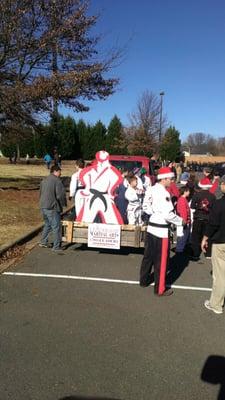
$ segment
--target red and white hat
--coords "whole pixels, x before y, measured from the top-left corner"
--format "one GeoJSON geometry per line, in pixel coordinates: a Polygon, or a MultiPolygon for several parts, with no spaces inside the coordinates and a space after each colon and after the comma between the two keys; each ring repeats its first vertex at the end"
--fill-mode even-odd
{"type": "Polygon", "coordinates": [[[203,178],[199,181],[198,186],[203,189],[208,189],[212,187],[212,184],[209,178],[205,177],[206,178],[203,178]]]}
{"type": "Polygon", "coordinates": [[[157,179],[160,180],[166,178],[172,178],[174,177],[174,173],[172,171],[169,167],[161,167],[158,171],[157,179]]]}

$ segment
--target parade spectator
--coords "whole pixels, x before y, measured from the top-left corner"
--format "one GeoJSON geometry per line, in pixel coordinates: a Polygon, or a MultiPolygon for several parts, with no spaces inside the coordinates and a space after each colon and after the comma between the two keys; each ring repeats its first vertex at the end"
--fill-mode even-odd
{"type": "Polygon", "coordinates": [[[184,186],[180,188],[180,196],[177,203],[177,214],[184,220],[184,224],[183,229],[180,230],[181,234],[180,236],[179,233],[179,229],[177,229],[177,240],[176,253],[181,253],[185,250],[185,246],[187,245],[190,234],[191,219],[190,208],[188,200],[190,194],[190,190],[188,186],[184,186]]]}
{"type": "Polygon", "coordinates": [[[220,187],[223,194],[222,198],[215,201],[212,207],[209,218],[209,222],[206,227],[205,234],[202,241],[201,245],[202,251],[206,252],[208,247],[209,239],[212,243],[212,257],[213,279],[212,293],[211,294],[210,300],[206,300],[204,304],[206,308],[212,311],[217,314],[223,314],[223,309],[225,297],[225,175],[223,175],[220,182],[220,187]]]}
{"type": "Polygon", "coordinates": [[[53,231],[53,246],[52,250],[56,252],[61,252],[61,216],[60,216],[64,206],[66,206],[66,198],[65,189],[60,179],[61,173],[60,167],[53,165],[50,170],[50,175],[43,180],[42,181],[40,187],[40,206],[44,222],[44,226],[41,238],[40,247],[48,247],[48,237],[50,232],[53,231]]]}
{"type": "Polygon", "coordinates": [[[168,167],[171,169],[174,174],[174,180],[176,183],[177,175],[176,168],[176,164],[173,160],[171,163],[171,161],[167,163],[168,167]]]}
{"type": "Polygon", "coordinates": [[[158,164],[159,154],[155,152],[150,159],[149,165],[149,169],[150,177],[152,185],[154,185],[156,182],[156,178],[159,166],[158,164]]]}
{"type": "Polygon", "coordinates": [[[47,154],[45,154],[44,158],[43,158],[45,162],[47,169],[50,169],[50,165],[51,165],[52,158],[48,152],[47,154]]]}
{"type": "Polygon", "coordinates": [[[128,202],[127,211],[128,224],[134,225],[138,225],[142,224],[141,215],[141,201],[140,196],[138,193],[137,185],[138,183],[137,178],[136,176],[132,176],[128,178],[129,185],[125,193],[125,198],[126,198],[128,202]]]}
{"type": "Polygon", "coordinates": [[[140,168],[136,167],[138,168],[134,168],[133,172],[131,172],[130,176],[132,176],[132,173],[137,179],[137,185],[136,189],[137,193],[143,197],[145,189],[144,191],[144,188],[143,183],[140,176],[140,170],[141,172],[140,168]]]}
{"type": "Polygon", "coordinates": [[[167,190],[170,194],[173,205],[176,206],[178,199],[180,195],[179,190],[175,182],[175,175],[174,178],[171,179],[171,183],[170,184],[168,188],[167,186],[167,190]]]}
{"type": "Polygon", "coordinates": [[[15,165],[17,161],[17,154],[14,150],[12,157],[12,161],[15,165]]]}
{"type": "Polygon", "coordinates": [[[180,183],[182,172],[182,168],[181,163],[178,163],[176,166],[176,177],[177,175],[176,179],[176,183],[180,183]]]}
{"type": "Polygon", "coordinates": [[[223,194],[220,187],[220,174],[218,170],[215,170],[212,182],[212,187],[210,188],[210,192],[215,195],[216,199],[220,199],[223,195],[223,194]]]}
{"type": "Polygon", "coordinates": [[[146,191],[149,186],[151,186],[151,181],[150,177],[147,176],[147,172],[145,168],[141,168],[140,173],[140,178],[142,182],[143,186],[143,189],[146,191]]]}
{"type": "Polygon", "coordinates": [[[183,186],[187,184],[190,178],[190,173],[188,171],[184,171],[181,175],[180,182],[181,185],[183,186]]]}
{"type": "MultiPolygon", "coordinates": [[[[192,255],[191,259],[194,261],[198,261],[201,253],[201,242],[204,235],[207,224],[209,220],[209,214],[213,204],[215,200],[215,196],[211,193],[209,191],[212,185],[208,177],[201,179],[198,185],[201,191],[194,193],[191,203],[191,207],[194,211],[192,231],[191,240],[192,251],[192,255]]],[[[209,245],[205,254],[207,259],[211,257],[211,246],[209,245]]]]}

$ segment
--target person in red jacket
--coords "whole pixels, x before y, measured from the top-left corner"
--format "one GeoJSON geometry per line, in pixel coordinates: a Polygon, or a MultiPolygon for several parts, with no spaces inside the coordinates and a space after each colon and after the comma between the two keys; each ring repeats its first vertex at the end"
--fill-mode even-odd
{"type": "Polygon", "coordinates": [[[188,199],[190,195],[190,190],[188,186],[185,186],[180,188],[180,197],[178,198],[177,207],[177,214],[183,219],[185,223],[184,227],[180,227],[183,229],[177,228],[177,240],[176,253],[182,253],[184,250],[189,238],[190,234],[191,218],[190,211],[190,207],[188,201],[188,199]]]}
{"type": "Polygon", "coordinates": [[[180,195],[179,190],[175,182],[175,178],[173,178],[170,185],[167,189],[167,190],[170,194],[173,205],[176,206],[177,202],[178,199],[180,195]]]}
{"type": "Polygon", "coordinates": [[[216,198],[217,199],[221,199],[219,198],[223,197],[223,193],[221,191],[219,183],[220,183],[220,175],[219,171],[215,170],[212,182],[212,187],[209,189],[210,193],[214,194],[216,198]]]}

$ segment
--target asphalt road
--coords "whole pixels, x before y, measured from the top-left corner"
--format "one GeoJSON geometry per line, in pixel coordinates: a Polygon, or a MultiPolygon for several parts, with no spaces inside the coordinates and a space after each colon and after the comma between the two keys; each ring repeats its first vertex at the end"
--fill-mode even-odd
{"type": "MultiPolygon", "coordinates": [[[[123,252],[123,254],[96,251],[72,246],[65,251],[65,255],[52,254],[51,250],[36,248],[27,256],[24,261],[8,271],[39,274],[67,275],[68,279],[34,276],[19,276],[1,275],[0,280],[0,355],[0,400],[45,400],[110,399],[117,400],[180,399],[196,399],[201,400],[225,399],[225,364],[224,315],[215,315],[203,307],[204,300],[209,298],[210,292],[197,290],[174,289],[174,295],[168,298],[159,298],[153,295],[153,287],[142,289],[137,284],[69,279],[69,276],[105,278],[111,279],[137,281],[140,262],[142,257],[141,253],[123,252]]],[[[203,259],[198,263],[173,263],[173,272],[168,275],[169,282],[176,285],[211,288],[210,262],[203,259]]]]}

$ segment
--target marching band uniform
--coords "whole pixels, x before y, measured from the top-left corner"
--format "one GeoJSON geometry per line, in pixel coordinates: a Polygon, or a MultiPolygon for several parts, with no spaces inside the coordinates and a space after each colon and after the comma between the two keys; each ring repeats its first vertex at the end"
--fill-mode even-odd
{"type": "MultiPolygon", "coordinates": [[[[140,285],[144,287],[150,285],[150,276],[153,264],[154,266],[155,294],[162,295],[166,294],[166,274],[169,257],[169,225],[174,224],[178,226],[182,226],[183,219],[174,213],[174,209],[170,195],[162,183],[157,183],[146,191],[146,195],[144,201],[144,211],[150,215],[146,236],[145,249],[144,255],[141,266],[140,275],[140,285]]],[[[170,168],[166,167],[161,167],[157,178],[160,182],[161,179],[174,177],[174,175],[170,168]]]]}

